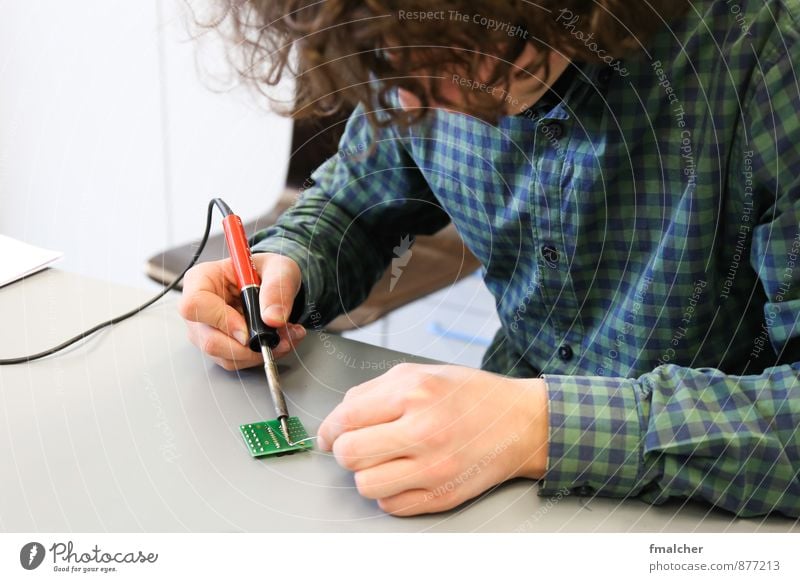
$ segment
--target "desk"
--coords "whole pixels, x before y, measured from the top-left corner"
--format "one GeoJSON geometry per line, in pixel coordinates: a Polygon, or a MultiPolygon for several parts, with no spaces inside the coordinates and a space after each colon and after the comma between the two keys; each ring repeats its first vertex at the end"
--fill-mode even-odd
{"type": "MultiPolygon", "coordinates": [[[[786,532],[798,530],[798,522],[781,518],[743,520],[701,504],[677,502],[655,508],[635,500],[562,498],[548,500],[537,495],[538,484],[525,480],[512,481],[449,513],[400,519],[383,514],[374,503],[357,495],[351,474],[340,468],[331,456],[317,451],[265,460],[251,459],[238,432],[239,424],[270,418],[273,412],[261,369],[230,373],[215,366],[185,339],[185,326],[176,312],[174,295],[139,315],[55,357],[21,366],[0,367],[0,531],[152,532],[213,531],[390,531],[401,532],[442,531],[655,532],[786,532]]],[[[36,352],[139,303],[149,294],[55,270],[49,270],[0,290],[0,355],[8,357],[36,352]]],[[[396,362],[424,360],[330,335],[310,333],[296,354],[280,362],[282,379],[291,413],[300,417],[311,433],[348,388],[377,375],[396,362]]]]}

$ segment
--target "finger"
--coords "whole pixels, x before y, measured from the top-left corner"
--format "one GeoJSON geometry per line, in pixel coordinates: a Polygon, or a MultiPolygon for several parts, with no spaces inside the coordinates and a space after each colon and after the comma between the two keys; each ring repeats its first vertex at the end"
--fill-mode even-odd
{"type": "Polygon", "coordinates": [[[333,444],[333,452],[337,461],[342,467],[352,471],[359,471],[385,463],[392,460],[408,456],[411,451],[397,422],[391,422],[347,432],[339,436],[333,444]]]}
{"type": "Polygon", "coordinates": [[[273,327],[279,327],[287,322],[292,310],[294,302],[301,284],[301,275],[298,265],[293,260],[283,256],[266,253],[260,260],[260,269],[262,281],[259,295],[261,315],[265,323],[273,327]]]}
{"type": "Polygon", "coordinates": [[[180,313],[187,321],[205,324],[224,332],[238,341],[242,346],[246,344],[248,338],[246,325],[243,315],[225,302],[223,298],[211,291],[195,290],[181,300],[180,313]]]}
{"type": "Polygon", "coordinates": [[[444,511],[457,506],[459,502],[451,492],[442,492],[438,495],[436,491],[422,489],[406,490],[396,495],[379,499],[378,506],[385,512],[398,516],[407,516],[444,511]]]}
{"type": "Polygon", "coordinates": [[[230,260],[220,260],[200,263],[191,268],[184,276],[183,285],[184,295],[190,295],[196,291],[208,291],[220,296],[229,291],[233,285],[235,289],[235,275],[230,260]]]}
{"type": "Polygon", "coordinates": [[[257,365],[263,361],[261,355],[243,346],[226,334],[208,325],[196,323],[187,323],[189,340],[203,352],[212,357],[221,358],[238,362],[240,367],[247,367],[257,365]]]}
{"type": "Polygon", "coordinates": [[[288,326],[277,329],[280,340],[279,344],[273,349],[273,355],[276,359],[282,357],[293,351],[307,334],[307,330],[301,325],[289,324],[288,326]]]}
{"type": "Polygon", "coordinates": [[[426,488],[428,484],[426,472],[422,469],[416,461],[406,458],[402,458],[357,472],[354,477],[357,489],[362,496],[371,499],[381,499],[393,497],[408,491],[412,491],[426,488]]]}
{"type": "Polygon", "coordinates": [[[223,358],[210,357],[213,363],[227,371],[233,371],[243,368],[237,362],[223,358]]]}
{"type": "Polygon", "coordinates": [[[359,397],[348,399],[340,403],[328,416],[323,422],[318,431],[318,444],[321,450],[330,450],[338,437],[346,432],[360,428],[394,421],[402,415],[403,409],[400,398],[391,393],[385,395],[383,390],[375,390],[359,397]]]}

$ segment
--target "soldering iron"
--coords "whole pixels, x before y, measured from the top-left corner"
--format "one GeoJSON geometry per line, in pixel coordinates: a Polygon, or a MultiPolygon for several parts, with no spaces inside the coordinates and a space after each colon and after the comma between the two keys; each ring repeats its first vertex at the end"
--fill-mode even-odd
{"type": "Polygon", "coordinates": [[[267,381],[276,414],[287,442],[291,442],[288,426],[289,415],[278,377],[277,368],[272,352],[280,340],[277,330],[266,325],[261,318],[259,296],[261,280],[254,263],[241,218],[233,212],[227,204],[219,198],[211,200],[223,215],[223,227],[229,252],[241,294],[243,314],[248,328],[248,344],[251,350],[262,353],[267,381]]]}
{"type": "Polygon", "coordinates": [[[142,311],[176,288],[185,275],[197,262],[207,242],[210,232],[213,209],[215,206],[223,215],[223,227],[227,244],[241,294],[243,313],[248,329],[248,345],[253,351],[262,353],[269,390],[281,429],[288,445],[294,445],[289,433],[289,415],[278,377],[277,367],[272,351],[280,341],[277,331],[264,323],[260,315],[259,298],[261,279],[255,268],[243,225],[241,220],[221,198],[214,198],[208,203],[205,231],[196,251],[186,268],[165,289],[143,304],[125,313],[101,323],[52,348],[28,356],[0,359],[0,365],[11,365],[31,362],[58,352],[108,326],[114,325],[142,311]]]}

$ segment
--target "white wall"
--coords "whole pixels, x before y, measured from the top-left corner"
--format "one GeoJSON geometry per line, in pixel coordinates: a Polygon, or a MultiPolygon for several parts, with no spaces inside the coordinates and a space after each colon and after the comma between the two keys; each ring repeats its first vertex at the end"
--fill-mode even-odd
{"type": "Polygon", "coordinates": [[[61,268],[132,285],[147,285],[142,266],[148,256],[167,246],[199,237],[203,227],[206,201],[220,194],[246,219],[271,207],[283,183],[288,159],[291,122],[268,111],[266,105],[241,88],[221,93],[212,91],[198,73],[197,56],[203,67],[220,71],[219,42],[207,34],[199,45],[190,39],[182,0],[127,2],[120,0],[29,0],[5,3],[0,25],[0,233],[66,252],[61,268]]]}

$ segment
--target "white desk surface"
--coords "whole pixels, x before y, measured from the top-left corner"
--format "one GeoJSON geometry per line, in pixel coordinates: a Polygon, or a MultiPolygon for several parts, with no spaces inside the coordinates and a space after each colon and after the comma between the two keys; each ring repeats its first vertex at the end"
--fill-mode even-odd
{"type": "MultiPolygon", "coordinates": [[[[787,532],[800,530],[799,522],[778,517],[744,520],[702,504],[677,502],[656,508],[635,500],[568,497],[550,500],[537,496],[538,484],[525,480],[512,481],[449,513],[400,519],[382,513],[373,502],[358,496],[351,473],[341,469],[331,456],[317,451],[263,460],[250,458],[238,430],[240,424],[273,417],[262,369],[230,374],[210,363],[188,342],[173,297],[55,357],[25,365],[0,368],[0,531],[153,532],[214,531],[360,532],[481,531],[609,532],[787,532]]],[[[56,270],[50,270],[0,289],[0,357],[10,357],[42,350],[142,301],[150,294],[56,270]]],[[[296,355],[281,361],[282,380],[291,413],[300,417],[311,433],[348,388],[379,374],[381,369],[400,360],[417,361],[421,359],[333,336],[310,333],[296,355]]]]}

